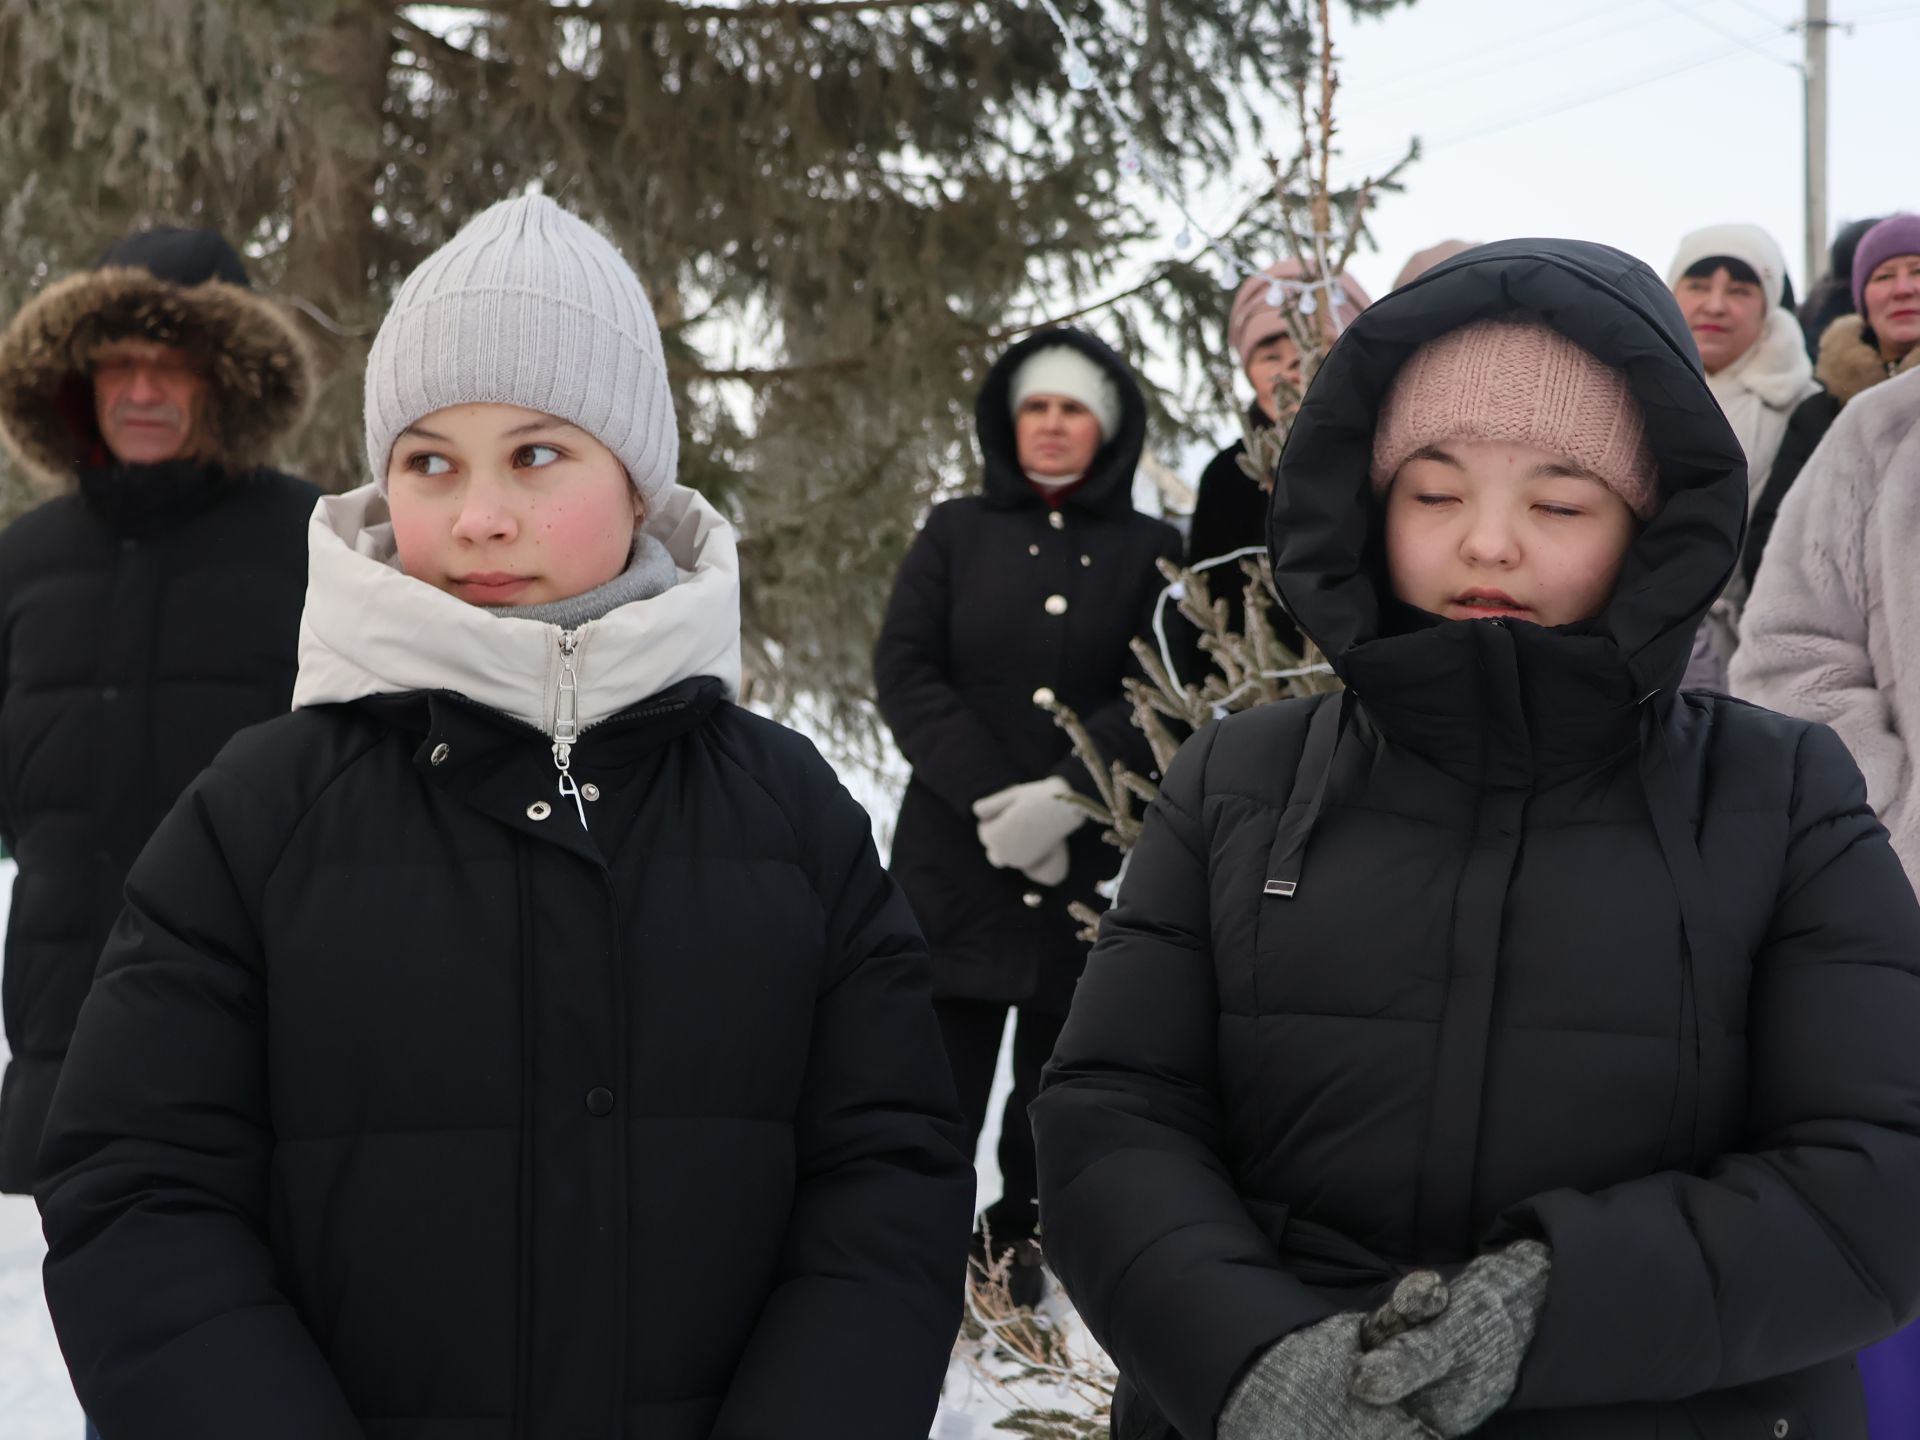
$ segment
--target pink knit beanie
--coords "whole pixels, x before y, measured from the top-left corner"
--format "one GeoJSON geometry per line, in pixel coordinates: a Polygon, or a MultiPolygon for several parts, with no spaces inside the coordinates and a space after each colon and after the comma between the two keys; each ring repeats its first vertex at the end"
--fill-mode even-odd
{"type": "Polygon", "coordinates": [[[1645,437],[1643,416],[1624,375],[1540,321],[1505,318],[1475,322],[1420,345],[1397,373],[1381,411],[1374,439],[1371,475],[1375,495],[1384,495],[1401,466],[1421,448],[1454,440],[1524,442],[1568,459],[1606,484],[1644,521],[1658,508],[1657,469],[1645,437]]]}
{"type": "MultiPolygon", "coordinates": [[[[1299,305],[1301,294],[1298,285],[1309,277],[1308,269],[1296,260],[1283,260],[1241,283],[1232,303],[1228,325],[1228,342],[1244,370],[1255,347],[1288,331],[1285,314],[1299,305]],[[1296,283],[1282,286],[1283,303],[1277,306],[1272,303],[1275,280],[1296,283]]],[[[1334,281],[1341,297],[1336,307],[1342,326],[1350,325],[1371,302],[1367,292],[1350,276],[1342,272],[1334,281]]]]}

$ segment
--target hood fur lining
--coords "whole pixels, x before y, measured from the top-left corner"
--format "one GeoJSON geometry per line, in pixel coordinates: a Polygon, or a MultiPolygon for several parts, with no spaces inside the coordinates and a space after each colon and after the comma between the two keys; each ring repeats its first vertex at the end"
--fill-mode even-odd
{"type": "Polygon", "coordinates": [[[37,488],[52,495],[75,489],[78,469],[91,461],[92,413],[87,368],[92,353],[106,340],[136,338],[179,347],[207,365],[211,390],[209,459],[234,472],[267,462],[275,447],[304,421],[314,390],[313,364],[307,348],[291,321],[272,301],[241,287],[218,281],[183,288],[134,267],[110,267],[74,275],[50,285],[24,307],[0,336],[0,440],[37,488]]]}
{"type": "MultiPolygon", "coordinates": [[[[1865,321],[1857,313],[1836,318],[1822,335],[1815,375],[1840,404],[1844,405],[1890,377],[1878,349],[1865,341],[1865,321]]],[[[1920,347],[1915,347],[1895,368],[1894,374],[1904,374],[1920,365],[1920,347]]]]}

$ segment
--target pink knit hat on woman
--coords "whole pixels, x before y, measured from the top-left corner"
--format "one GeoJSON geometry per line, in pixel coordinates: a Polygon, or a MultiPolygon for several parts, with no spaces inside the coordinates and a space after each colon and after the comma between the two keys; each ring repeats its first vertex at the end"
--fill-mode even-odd
{"type": "MultiPolygon", "coordinates": [[[[1300,304],[1301,291],[1297,287],[1309,278],[1309,270],[1296,260],[1283,260],[1241,283],[1231,306],[1228,325],[1228,342],[1244,370],[1255,348],[1266,341],[1289,333],[1286,314],[1300,304]],[[1280,305],[1273,304],[1274,281],[1281,281],[1280,305]]],[[[1367,292],[1350,276],[1342,272],[1334,281],[1339,294],[1336,310],[1342,327],[1350,325],[1371,302],[1367,292]]]]}
{"type": "Polygon", "coordinates": [[[1607,485],[1644,521],[1658,509],[1657,467],[1646,441],[1643,415],[1624,374],[1538,320],[1504,318],[1475,322],[1420,345],[1398,372],[1381,411],[1374,439],[1371,474],[1375,495],[1384,495],[1401,466],[1420,449],[1452,440],[1523,443],[1566,458],[1607,485]]]}

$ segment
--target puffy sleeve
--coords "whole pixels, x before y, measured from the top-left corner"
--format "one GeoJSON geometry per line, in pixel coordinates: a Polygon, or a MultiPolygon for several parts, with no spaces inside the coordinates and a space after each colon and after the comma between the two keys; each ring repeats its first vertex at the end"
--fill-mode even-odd
{"type": "Polygon", "coordinates": [[[876,647],[874,667],[878,707],[915,776],[955,810],[970,817],[974,801],[1033,777],[1020,773],[950,679],[951,591],[948,510],[937,505],[901,564],[876,647]]]}
{"type": "Polygon", "coordinates": [[[127,881],[127,905],[103,953],[56,1090],[41,1151],[36,1192],[49,1249],[43,1273],[50,1312],[81,1403],[106,1435],[189,1434],[200,1440],[246,1440],[268,1434],[300,1440],[358,1440],[361,1430],[319,1347],[279,1287],[268,1239],[270,1128],[266,1058],[266,1005],[257,917],[262,890],[282,842],[233,769],[219,761],[184,794],[145,849],[127,881]]]}
{"type": "Polygon", "coordinates": [[[1217,726],[1183,747],[1149,813],[1116,904],[1105,918],[1033,1109],[1043,1233],[1047,1256],[1089,1326],[1126,1374],[1185,1437],[1210,1440],[1228,1394],[1243,1370],[1275,1340],[1336,1311],[1289,1272],[1238,1196],[1224,1157],[1224,1118],[1216,1084],[1220,1007],[1211,952],[1206,843],[1201,817],[1205,773],[1217,726]]]}
{"type": "Polygon", "coordinates": [[[1860,404],[1844,409],[1783,502],[1743,619],[1730,677],[1733,694],[1763,706],[1833,727],[1865,776],[1869,801],[1877,813],[1905,792],[1909,759],[1886,693],[1892,677],[1878,676],[1869,650],[1868,618],[1873,602],[1868,556],[1879,483],[1860,404]]]}

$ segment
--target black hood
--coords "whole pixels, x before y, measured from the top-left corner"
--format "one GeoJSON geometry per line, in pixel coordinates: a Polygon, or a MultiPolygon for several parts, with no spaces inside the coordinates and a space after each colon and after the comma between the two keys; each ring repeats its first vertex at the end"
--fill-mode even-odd
{"type": "Polygon", "coordinates": [[[1086,481],[1068,495],[1065,506],[1099,514],[1131,511],[1133,478],[1143,452],[1146,420],[1144,399],[1132,371],[1114,351],[1090,334],[1070,327],[1038,331],[1011,348],[995,363],[983,384],[976,405],[977,430],[984,463],[983,492],[990,504],[1005,506],[1045,504],[1019,466],[1010,398],[1013,375],[1024,360],[1038,350],[1062,344],[1081,352],[1113,376],[1121,398],[1121,418],[1117,434],[1104,442],[1094,458],[1086,481]]]}
{"type": "Polygon", "coordinates": [[[1285,448],[1269,519],[1269,547],[1278,587],[1290,611],[1350,685],[1364,689],[1360,674],[1377,673],[1388,649],[1396,670],[1446,669],[1442,651],[1465,657],[1476,650],[1460,633],[1485,622],[1412,615],[1392,601],[1380,557],[1381,506],[1371,495],[1369,468],[1376,419],[1395,373],[1419,344],[1477,320],[1519,312],[1537,317],[1626,375],[1645,415],[1647,439],[1658,466],[1662,507],[1635,540],[1608,608],[1593,621],[1552,630],[1510,622],[1522,650],[1597,672],[1625,672],[1637,695],[1677,690],[1698,624],[1735,569],[1747,521],[1748,489],[1743,451],[1706,384],[1690,334],[1666,284],[1644,263],[1604,245],[1567,240],[1523,239],[1477,247],[1454,258],[1370,307],[1345,331],[1314,379],[1285,448]]]}

